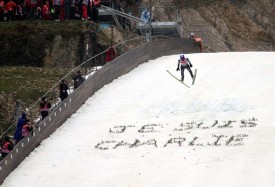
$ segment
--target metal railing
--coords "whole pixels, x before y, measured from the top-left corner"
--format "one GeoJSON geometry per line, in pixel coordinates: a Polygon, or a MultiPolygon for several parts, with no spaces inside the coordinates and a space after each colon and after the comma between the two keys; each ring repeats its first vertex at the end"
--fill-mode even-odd
{"type": "Polygon", "coordinates": [[[145,5],[143,3],[139,9],[139,13],[140,17],[143,17],[143,13],[147,12],[149,15],[147,22],[149,24],[145,25],[144,23],[140,23],[137,25],[137,29],[139,29],[141,33],[145,34],[154,35],[162,34],[163,35],[165,34],[174,36],[181,37],[181,33],[182,33],[180,25],[181,25],[181,20],[179,12],[179,7],[177,6],[153,6],[149,8],[145,5]]]}
{"type": "MultiPolygon", "coordinates": [[[[78,70],[84,71],[84,76],[87,78],[100,68],[100,64],[105,64],[106,53],[108,49],[88,59],[77,66],[68,73],[52,86],[42,97],[46,97],[51,99],[50,101],[52,105],[50,112],[61,103],[59,96],[59,85],[63,79],[72,81],[68,82],[69,88],[69,94],[73,92],[73,83],[72,79],[78,70]]],[[[164,36],[152,36],[148,37],[142,37],[130,39],[122,42],[113,46],[116,51],[116,58],[122,54],[146,43],[159,40],[166,39],[172,37],[164,36]]],[[[32,125],[34,128],[38,125],[41,120],[40,112],[39,111],[39,106],[41,101],[39,98],[34,104],[27,108],[25,112],[30,120],[32,125]]],[[[1,134],[1,138],[8,134],[14,134],[15,125],[11,124],[4,133],[1,134]]]]}
{"type": "Polygon", "coordinates": [[[115,22],[118,27],[122,27],[125,28],[127,24],[131,23],[132,22],[136,24],[141,23],[148,24],[145,21],[139,18],[126,13],[109,7],[107,7],[103,5],[101,5],[100,8],[105,11],[110,13],[112,16],[115,22]],[[119,21],[121,20],[126,20],[124,21],[119,21]]]}

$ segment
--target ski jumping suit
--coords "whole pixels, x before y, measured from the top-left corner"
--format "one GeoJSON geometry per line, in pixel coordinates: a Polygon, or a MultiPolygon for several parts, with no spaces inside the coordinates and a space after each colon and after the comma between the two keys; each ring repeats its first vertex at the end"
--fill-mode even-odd
{"type": "Polygon", "coordinates": [[[192,71],[190,67],[192,67],[192,65],[188,58],[185,59],[184,56],[182,59],[182,57],[178,60],[178,64],[177,71],[179,71],[179,66],[180,64],[181,76],[181,80],[184,81],[184,71],[186,68],[189,72],[193,80],[193,75],[192,71]]]}

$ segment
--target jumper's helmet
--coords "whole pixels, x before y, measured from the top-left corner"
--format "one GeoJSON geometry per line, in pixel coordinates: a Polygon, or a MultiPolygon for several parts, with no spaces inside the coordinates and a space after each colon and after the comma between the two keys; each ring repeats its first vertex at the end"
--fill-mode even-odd
{"type": "Polygon", "coordinates": [[[185,58],[184,54],[180,54],[180,58],[181,60],[185,60],[185,58]]]}

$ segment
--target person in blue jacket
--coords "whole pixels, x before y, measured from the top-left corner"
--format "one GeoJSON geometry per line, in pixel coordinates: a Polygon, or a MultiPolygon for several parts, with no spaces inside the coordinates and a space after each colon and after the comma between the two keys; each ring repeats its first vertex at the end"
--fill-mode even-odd
{"type": "Polygon", "coordinates": [[[23,112],[21,118],[19,118],[19,121],[18,119],[16,130],[14,134],[14,138],[13,138],[17,144],[23,137],[22,134],[22,130],[23,126],[25,123],[27,117],[26,113],[23,112]]]}

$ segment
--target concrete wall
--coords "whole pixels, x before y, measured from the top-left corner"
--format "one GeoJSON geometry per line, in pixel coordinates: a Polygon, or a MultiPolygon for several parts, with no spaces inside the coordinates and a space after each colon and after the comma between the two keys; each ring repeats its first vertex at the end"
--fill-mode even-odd
{"type": "Polygon", "coordinates": [[[148,43],[144,45],[125,53],[106,65],[91,76],[76,90],[71,94],[50,113],[49,116],[39,123],[38,127],[31,134],[26,137],[16,145],[11,153],[0,162],[0,184],[2,184],[6,177],[45,139],[49,136],[69,118],[74,113],[83,105],[86,100],[105,85],[110,83],[115,79],[129,72],[139,65],[150,60],[163,56],[181,53],[195,53],[199,52],[199,48],[193,46],[193,40],[187,39],[173,38],[175,39],[169,39],[148,43]]]}

